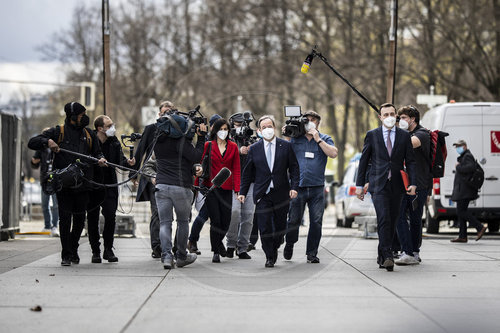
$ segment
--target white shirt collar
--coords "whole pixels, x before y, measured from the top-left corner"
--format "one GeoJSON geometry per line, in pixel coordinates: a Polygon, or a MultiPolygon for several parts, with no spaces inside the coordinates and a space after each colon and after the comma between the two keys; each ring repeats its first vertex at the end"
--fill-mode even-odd
{"type": "Polygon", "coordinates": [[[266,149],[269,144],[273,144],[275,147],[276,143],[276,136],[274,136],[273,140],[270,141],[264,140],[266,144],[266,149]]]}

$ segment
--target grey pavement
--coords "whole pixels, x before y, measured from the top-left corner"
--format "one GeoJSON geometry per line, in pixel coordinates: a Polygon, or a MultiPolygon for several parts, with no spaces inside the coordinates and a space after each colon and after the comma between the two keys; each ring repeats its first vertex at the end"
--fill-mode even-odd
{"type": "Polygon", "coordinates": [[[166,271],[158,260],[151,258],[146,224],[139,227],[137,238],[117,238],[115,244],[119,263],[90,264],[91,250],[84,237],[80,249],[81,264],[61,268],[58,239],[31,235],[19,236],[16,240],[0,243],[0,308],[0,331],[5,332],[202,332],[393,332],[498,332],[500,301],[500,240],[488,236],[482,241],[463,244],[451,244],[448,236],[424,239],[422,249],[423,264],[416,266],[396,267],[394,273],[379,269],[375,261],[377,240],[364,239],[326,223],[319,256],[322,264],[307,264],[305,255],[306,227],[302,231],[291,262],[283,260],[281,251],[276,267],[272,269],[264,268],[265,258],[261,249],[250,252],[252,260],[222,259],[222,263],[213,265],[209,249],[208,226],[204,228],[199,246],[202,254],[193,265],[166,271]],[[42,312],[29,311],[36,305],[41,306],[42,312]]]}

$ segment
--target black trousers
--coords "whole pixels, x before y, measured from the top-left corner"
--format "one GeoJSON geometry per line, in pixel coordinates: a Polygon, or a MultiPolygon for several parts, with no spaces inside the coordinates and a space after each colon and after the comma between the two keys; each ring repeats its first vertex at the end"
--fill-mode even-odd
{"type": "Polygon", "coordinates": [[[267,259],[277,259],[277,250],[284,241],[284,239],[286,232],[287,216],[289,209],[290,200],[288,196],[284,198],[283,195],[278,196],[276,190],[271,190],[268,194],[264,195],[256,205],[256,217],[261,239],[262,247],[267,259]]]}
{"type": "Polygon", "coordinates": [[[258,225],[257,221],[256,214],[254,214],[252,232],[251,230],[250,243],[253,244],[255,246],[257,242],[259,237],[258,233],[259,233],[258,225]]]}
{"type": "Polygon", "coordinates": [[[104,242],[104,249],[113,247],[114,236],[116,221],[116,213],[118,202],[118,188],[106,188],[104,189],[100,189],[89,192],[89,202],[87,208],[87,214],[88,236],[90,245],[93,253],[100,253],[100,241],[99,218],[102,207],[102,213],[105,219],[105,221],[102,233],[104,242]]]}
{"type": "Polygon", "coordinates": [[[231,221],[232,199],[233,192],[230,190],[225,190],[217,188],[207,195],[205,204],[207,205],[209,217],[211,222],[210,233],[211,250],[216,254],[219,254],[220,249],[224,248],[223,240],[228,230],[231,221]]]}
{"type": "Polygon", "coordinates": [[[467,220],[470,226],[476,228],[477,232],[481,231],[483,225],[467,210],[471,200],[466,199],[464,200],[457,200],[457,213],[459,225],[459,238],[467,238],[467,220]]]}
{"type": "Polygon", "coordinates": [[[393,258],[393,252],[392,250],[393,240],[395,233],[403,196],[400,190],[395,188],[393,182],[387,181],[383,189],[376,193],[372,193],[372,199],[376,211],[377,219],[377,230],[379,238],[377,263],[382,264],[386,258],[393,258]]]}
{"type": "Polygon", "coordinates": [[[73,254],[77,254],[81,234],[84,228],[85,219],[85,215],[89,199],[89,192],[76,192],[65,190],[63,190],[57,193],[58,206],[59,212],[59,221],[60,239],[62,247],[61,256],[63,258],[70,258],[73,254]]]}

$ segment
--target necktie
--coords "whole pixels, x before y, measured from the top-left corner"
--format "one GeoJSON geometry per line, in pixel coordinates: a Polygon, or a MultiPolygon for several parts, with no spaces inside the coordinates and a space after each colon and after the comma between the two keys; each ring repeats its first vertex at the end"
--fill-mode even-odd
{"type": "Polygon", "coordinates": [[[268,147],[266,156],[267,158],[267,162],[270,170],[272,171],[272,151],[271,149],[272,143],[268,143],[268,147]]]}
{"type": "MultiPolygon", "coordinates": [[[[392,151],[392,144],[390,134],[391,136],[391,130],[388,131],[387,142],[387,149],[389,157],[391,157],[392,151]]],[[[391,179],[391,171],[389,167],[388,179],[391,179]]]]}

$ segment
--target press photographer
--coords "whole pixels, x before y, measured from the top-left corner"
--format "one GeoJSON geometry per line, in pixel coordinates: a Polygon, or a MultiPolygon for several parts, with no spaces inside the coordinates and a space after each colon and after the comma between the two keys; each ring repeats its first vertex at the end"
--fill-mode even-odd
{"type": "MultiPolygon", "coordinates": [[[[174,268],[174,255],[172,251],[172,232],[173,212],[174,208],[177,219],[177,249],[176,254],[178,267],[182,267],[193,263],[196,259],[196,254],[186,252],[189,229],[189,223],[193,193],[191,189],[193,182],[193,166],[201,160],[203,152],[207,127],[203,122],[197,123],[197,119],[193,120],[192,114],[188,115],[178,112],[169,112],[156,121],[159,135],[154,146],[154,151],[157,163],[156,187],[155,196],[158,209],[160,224],[160,239],[162,251],[161,255],[164,268],[169,269],[174,268]],[[197,142],[194,148],[192,141],[195,131],[197,135],[197,142]]],[[[202,170],[200,166],[196,171],[197,176],[201,176],[202,170]]]]}
{"type": "Polygon", "coordinates": [[[93,131],[86,127],[89,123],[89,118],[86,114],[85,106],[75,102],[65,104],[64,109],[66,116],[64,125],[58,125],[49,129],[41,134],[30,139],[28,145],[29,149],[38,150],[49,147],[55,154],[53,168],[55,172],[49,174],[47,179],[42,180],[44,189],[47,193],[47,186],[52,187],[49,192],[56,191],[59,208],[59,224],[62,249],[61,254],[62,259],[61,266],[69,266],[73,263],[78,264],[80,260],[78,253],[79,240],[84,226],[86,208],[89,200],[89,185],[87,180],[93,180],[93,169],[89,161],[82,160],[74,155],[66,152],[60,152],[60,148],[98,158],[98,164],[102,167],[106,165],[106,160],[101,151],[97,137],[93,131]]]}
{"type": "MultiPolygon", "coordinates": [[[[231,222],[226,236],[227,242],[227,257],[232,258],[236,249],[236,253],[240,259],[251,259],[247,252],[250,241],[250,237],[253,225],[253,217],[255,209],[255,205],[253,201],[253,184],[251,184],[248,191],[247,198],[244,203],[239,202],[237,198],[233,197],[231,217],[231,222]]],[[[231,126],[231,136],[239,148],[239,152],[241,171],[244,168],[247,157],[249,146],[257,141],[254,130],[249,126],[254,119],[251,112],[247,111],[243,113],[236,113],[229,118],[229,122],[231,126]]]]}
{"type": "Polygon", "coordinates": [[[317,256],[319,244],[321,239],[323,212],[324,214],[324,195],[325,169],[328,157],[335,158],[338,152],[331,137],[318,131],[322,117],[314,111],[308,111],[302,116],[300,106],[285,106],[285,114],[292,117],[283,128],[283,134],[289,137],[299,165],[300,173],[300,179],[297,197],[290,202],[285,249],[283,253],[285,259],[290,260],[293,255],[294,243],[298,242],[299,228],[303,217],[305,205],[308,204],[309,214],[309,227],[306,250],[308,264],[321,262],[317,256]]]}

